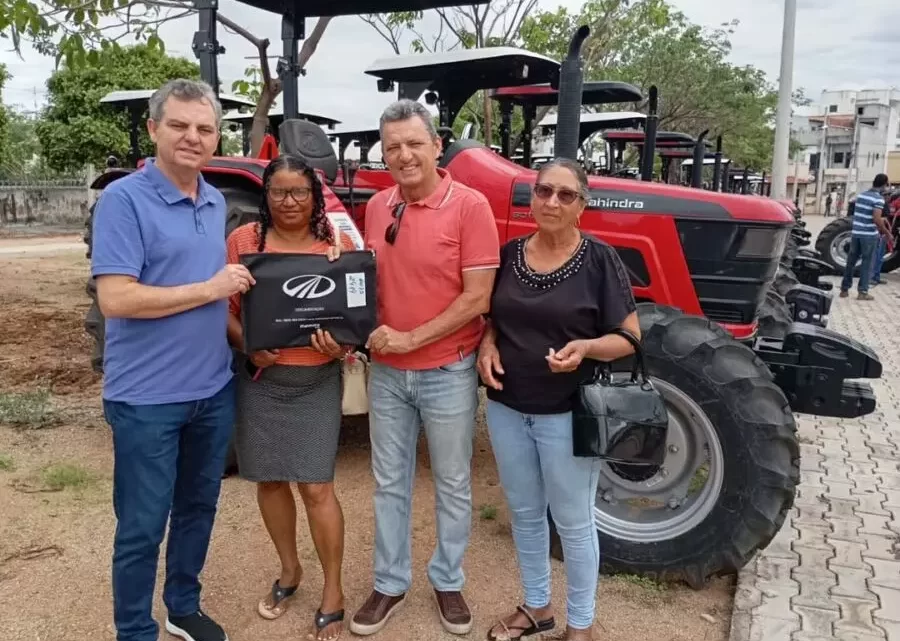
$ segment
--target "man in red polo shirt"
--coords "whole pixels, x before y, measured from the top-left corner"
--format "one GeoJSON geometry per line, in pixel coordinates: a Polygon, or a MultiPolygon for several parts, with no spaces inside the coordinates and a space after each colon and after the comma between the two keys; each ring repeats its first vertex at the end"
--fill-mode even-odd
{"type": "Polygon", "coordinates": [[[442,144],[427,109],[417,101],[401,100],[387,107],[380,120],[382,156],[398,186],[378,193],[368,203],[366,213],[366,246],[376,252],[379,324],[367,342],[372,356],[369,392],[375,520],[374,591],[351,620],[351,631],[362,636],[378,632],[404,600],[411,583],[411,506],[417,436],[424,422],[436,492],[437,545],[428,567],[442,625],[453,634],[467,634],[473,619],[461,593],[464,581],[462,562],[471,530],[471,494],[470,467],[477,398],[476,350],[483,331],[482,314],[488,311],[495,272],[499,264],[499,241],[493,213],[484,195],[453,180],[447,171],[436,167],[442,144]]]}

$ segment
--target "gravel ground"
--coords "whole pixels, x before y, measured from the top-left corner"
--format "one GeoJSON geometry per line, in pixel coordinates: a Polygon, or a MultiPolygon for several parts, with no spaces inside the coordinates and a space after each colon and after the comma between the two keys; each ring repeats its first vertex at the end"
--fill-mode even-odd
{"type": "MultiPolygon", "coordinates": [[[[89,367],[90,343],[81,326],[88,300],[83,290],[88,265],[82,249],[49,254],[0,255],[0,318],[5,329],[0,338],[0,399],[46,389],[49,397],[28,397],[29,425],[0,425],[0,618],[0,638],[15,641],[75,641],[115,639],[111,616],[110,555],[115,522],[111,505],[111,441],[100,411],[100,383],[89,367]]],[[[203,580],[205,609],[224,624],[232,641],[295,639],[304,633],[318,604],[322,580],[302,509],[298,526],[298,544],[305,571],[304,585],[287,615],[271,623],[256,614],[256,603],[279,572],[277,559],[260,518],[252,485],[234,477],[224,482],[218,519],[203,580]]],[[[681,586],[661,586],[631,577],[601,577],[594,638],[622,641],[722,641],[727,638],[732,605],[733,579],[716,579],[700,592],[681,586]]],[[[521,599],[508,519],[484,424],[480,419],[475,443],[473,536],[466,560],[466,593],[477,622],[469,638],[482,638],[497,616],[505,613],[521,599]]],[[[371,588],[372,519],[369,453],[366,429],[351,425],[344,431],[335,485],[346,516],[344,576],[348,616],[361,604],[371,588]]],[[[414,583],[410,600],[379,637],[389,639],[450,640],[438,621],[424,569],[434,544],[434,504],[426,448],[421,440],[414,501],[414,583]]],[[[554,598],[559,621],[565,621],[564,568],[553,561],[554,598]]],[[[164,614],[158,597],[155,612],[161,621],[164,614]]],[[[157,595],[164,575],[160,567],[157,595]]]]}

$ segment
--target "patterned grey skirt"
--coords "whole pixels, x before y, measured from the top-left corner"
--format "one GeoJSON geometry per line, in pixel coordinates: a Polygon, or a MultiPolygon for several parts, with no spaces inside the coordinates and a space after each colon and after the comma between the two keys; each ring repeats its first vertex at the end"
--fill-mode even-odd
{"type": "Polygon", "coordinates": [[[238,373],[235,445],[240,477],[256,482],[274,482],[324,483],[333,481],[342,410],[341,363],[336,361],[316,366],[294,366],[276,365],[265,368],[257,380],[252,380],[245,366],[245,357],[239,357],[238,373]]]}

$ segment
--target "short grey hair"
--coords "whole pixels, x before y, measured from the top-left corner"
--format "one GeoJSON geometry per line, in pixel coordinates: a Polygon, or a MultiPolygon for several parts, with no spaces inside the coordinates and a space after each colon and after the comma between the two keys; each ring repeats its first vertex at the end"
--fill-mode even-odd
{"type": "Polygon", "coordinates": [[[420,118],[423,122],[431,138],[439,138],[433,121],[432,116],[425,106],[416,101],[408,99],[400,99],[389,105],[383,112],[380,118],[379,125],[379,132],[383,137],[383,129],[385,124],[407,120],[414,117],[420,118]]]}
{"type": "Polygon", "coordinates": [[[583,166],[578,162],[568,158],[560,157],[555,157],[540,167],[537,177],[538,182],[546,171],[557,167],[566,169],[572,173],[578,183],[581,195],[587,200],[589,197],[589,184],[586,172],[583,166]]]}
{"type": "Polygon", "coordinates": [[[168,81],[153,93],[149,101],[149,115],[152,120],[160,123],[164,114],[164,106],[167,100],[172,97],[182,101],[207,101],[214,109],[217,127],[221,124],[223,113],[221,104],[211,86],[207,82],[181,78],[177,78],[168,81]]]}

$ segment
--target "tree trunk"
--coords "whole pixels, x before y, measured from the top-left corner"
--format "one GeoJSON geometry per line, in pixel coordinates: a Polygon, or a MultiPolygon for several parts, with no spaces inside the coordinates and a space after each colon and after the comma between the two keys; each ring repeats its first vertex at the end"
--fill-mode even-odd
{"type": "MultiPolygon", "coordinates": [[[[256,107],[252,123],[250,140],[251,156],[256,157],[262,147],[269,121],[269,112],[276,98],[281,94],[283,87],[281,80],[270,76],[267,57],[261,51],[261,68],[264,80],[262,89],[256,107]]],[[[298,66],[302,70],[315,51],[332,17],[321,17],[317,22],[310,36],[305,40],[298,54],[298,66]]]]}
{"type": "Polygon", "coordinates": [[[492,106],[489,91],[487,89],[483,91],[483,113],[484,119],[483,138],[486,146],[490,147],[493,142],[492,117],[492,106]]]}

